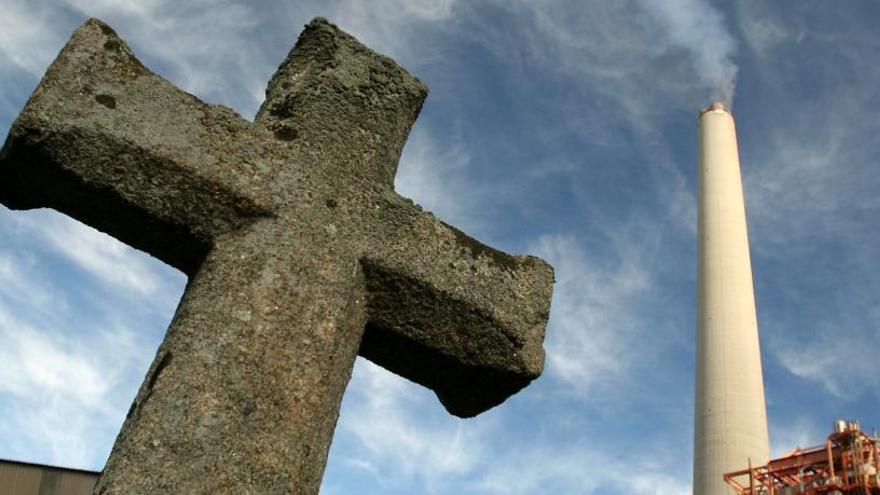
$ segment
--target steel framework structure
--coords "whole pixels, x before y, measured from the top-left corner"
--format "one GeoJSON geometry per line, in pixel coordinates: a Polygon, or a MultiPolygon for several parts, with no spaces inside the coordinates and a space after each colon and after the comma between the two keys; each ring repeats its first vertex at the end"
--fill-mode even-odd
{"type": "Polygon", "coordinates": [[[835,432],[829,435],[824,445],[803,449],[799,448],[784,456],[770,461],[767,465],[745,469],[725,474],[724,479],[738,495],[867,495],[880,494],[880,458],[877,435],[869,436],[862,432],[857,422],[838,421],[835,425],[835,432]]]}

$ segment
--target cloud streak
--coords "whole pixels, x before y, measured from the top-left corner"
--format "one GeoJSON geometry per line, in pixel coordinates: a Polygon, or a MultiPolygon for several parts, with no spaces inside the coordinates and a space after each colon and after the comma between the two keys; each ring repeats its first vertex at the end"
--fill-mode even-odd
{"type": "MultiPolygon", "coordinates": [[[[595,385],[617,379],[632,364],[628,359],[633,355],[627,352],[640,330],[640,323],[626,307],[636,306],[635,301],[650,285],[650,278],[644,267],[640,265],[638,256],[631,252],[625,253],[617,266],[596,266],[587,261],[587,255],[574,239],[557,236],[545,236],[534,245],[534,252],[548,260],[554,265],[557,279],[547,342],[548,371],[575,389],[575,393],[586,394],[595,385]]],[[[631,247],[624,243],[617,246],[624,249],[631,247]]]]}
{"type": "Polygon", "coordinates": [[[39,217],[26,224],[36,229],[44,240],[48,242],[55,250],[75,263],[91,275],[104,282],[145,295],[152,295],[160,287],[160,280],[140,253],[110,236],[55,212],[45,211],[30,213],[39,217]]]}
{"type": "Polygon", "coordinates": [[[150,359],[141,351],[153,347],[127,329],[118,327],[95,331],[91,336],[70,331],[66,337],[60,334],[61,326],[53,329],[35,327],[13,316],[13,309],[0,301],[0,384],[0,410],[4,410],[0,434],[4,441],[0,451],[0,456],[99,470],[107,456],[114,436],[133,397],[132,382],[141,378],[150,359]]]}
{"type": "Polygon", "coordinates": [[[488,446],[487,430],[489,426],[484,422],[471,422],[447,416],[432,392],[405,380],[363,359],[358,359],[354,374],[348,414],[338,434],[351,436],[358,448],[342,454],[344,462],[372,472],[390,486],[400,485],[416,477],[420,484],[431,486],[441,484],[444,477],[459,476],[470,473],[485,459],[485,450],[488,446]]]}
{"type": "Polygon", "coordinates": [[[183,288],[183,275],[144,254],[58,213],[45,210],[12,213],[3,207],[0,211],[0,234],[5,242],[0,254],[0,410],[5,421],[0,422],[0,456],[91,469],[101,469],[115,436],[183,288]]]}
{"type": "Polygon", "coordinates": [[[343,465],[353,471],[351,483],[369,483],[361,488],[369,492],[375,485],[381,493],[410,493],[415,485],[420,493],[470,493],[484,495],[528,495],[536,493],[576,493],[591,494],[624,493],[636,495],[676,495],[690,493],[687,476],[670,447],[643,444],[636,455],[624,445],[609,445],[592,441],[589,435],[568,436],[562,439],[548,436],[541,425],[516,425],[510,422],[520,404],[511,404],[470,420],[455,419],[444,413],[431,392],[364,360],[358,361],[343,408],[343,416],[331,451],[329,468],[332,481],[322,487],[322,495],[344,493],[336,486],[342,475],[334,476],[343,465]]]}
{"type": "Polygon", "coordinates": [[[459,138],[448,139],[442,149],[436,139],[423,127],[417,127],[412,132],[404,149],[395,181],[395,189],[399,194],[411,198],[427,210],[456,225],[461,229],[469,231],[480,228],[480,221],[472,212],[477,208],[480,195],[465,181],[467,168],[471,165],[471,157],[465,143],[459,138]]]}
{"type": "Polygon", "coordinates": [[[32,76],[41,76],[57,51],[60,47],[61,37],[65,34],[55,32],[53,9],[47,6],[19,0],[5,0],[3,7],[3,14],[0,18],[0,54],[6,57],[13,67],[25,71],[32,76]]]}

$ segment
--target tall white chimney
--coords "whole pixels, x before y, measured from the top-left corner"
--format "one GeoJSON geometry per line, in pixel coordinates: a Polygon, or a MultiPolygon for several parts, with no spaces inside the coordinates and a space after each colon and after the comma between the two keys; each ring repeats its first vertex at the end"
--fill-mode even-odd
{"type": "Polygon", "coordinates": [[[699,179],[697,324],[694,471],[694,495],[731,495],[733,491],[723,480],[723,473],[747,468],[749,462],[758,467],[769,461],[769,443],[755,303],[742,183],[734,119],[725,105],[716,102],[699,114],[699,179]]]}

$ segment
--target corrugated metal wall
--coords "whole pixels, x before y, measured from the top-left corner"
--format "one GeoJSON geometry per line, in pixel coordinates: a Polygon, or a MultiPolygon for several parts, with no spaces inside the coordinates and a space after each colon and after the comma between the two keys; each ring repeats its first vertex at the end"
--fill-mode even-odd
{"type": "Polygon", "coordinates": [[[10,461],[0,460],[0,495],[90,495],[98,478],[99,473],[46,466],[10,461]]]}

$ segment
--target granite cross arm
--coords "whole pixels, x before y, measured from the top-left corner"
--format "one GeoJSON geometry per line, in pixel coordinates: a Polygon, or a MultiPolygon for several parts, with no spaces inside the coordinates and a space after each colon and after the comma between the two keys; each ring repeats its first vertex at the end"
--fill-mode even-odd
{"type": "Polygon", "coordinates": [[[346,383],[358,354],[433,390],[450,413],[467,418],[497,405],[541,374],[543,364],[543,342],[553,278],[551,267],[536,257],[507,255],[475,241],[394,192],[393,182],[400,153],[428,90],[390,59],[376,54],[320,17],[311,22],[270,82],[266,100],[253,123],[222,106],[206,104],[146,69],[111,28],[95,19],[81,25],[57,57],[13,125],[0,154],[0,202],[13,209],[52,207],[149,253],[186,273],[190,280],[164,339],[126,418],[97,489],[97,493],[317,493],[346,383]]]}

